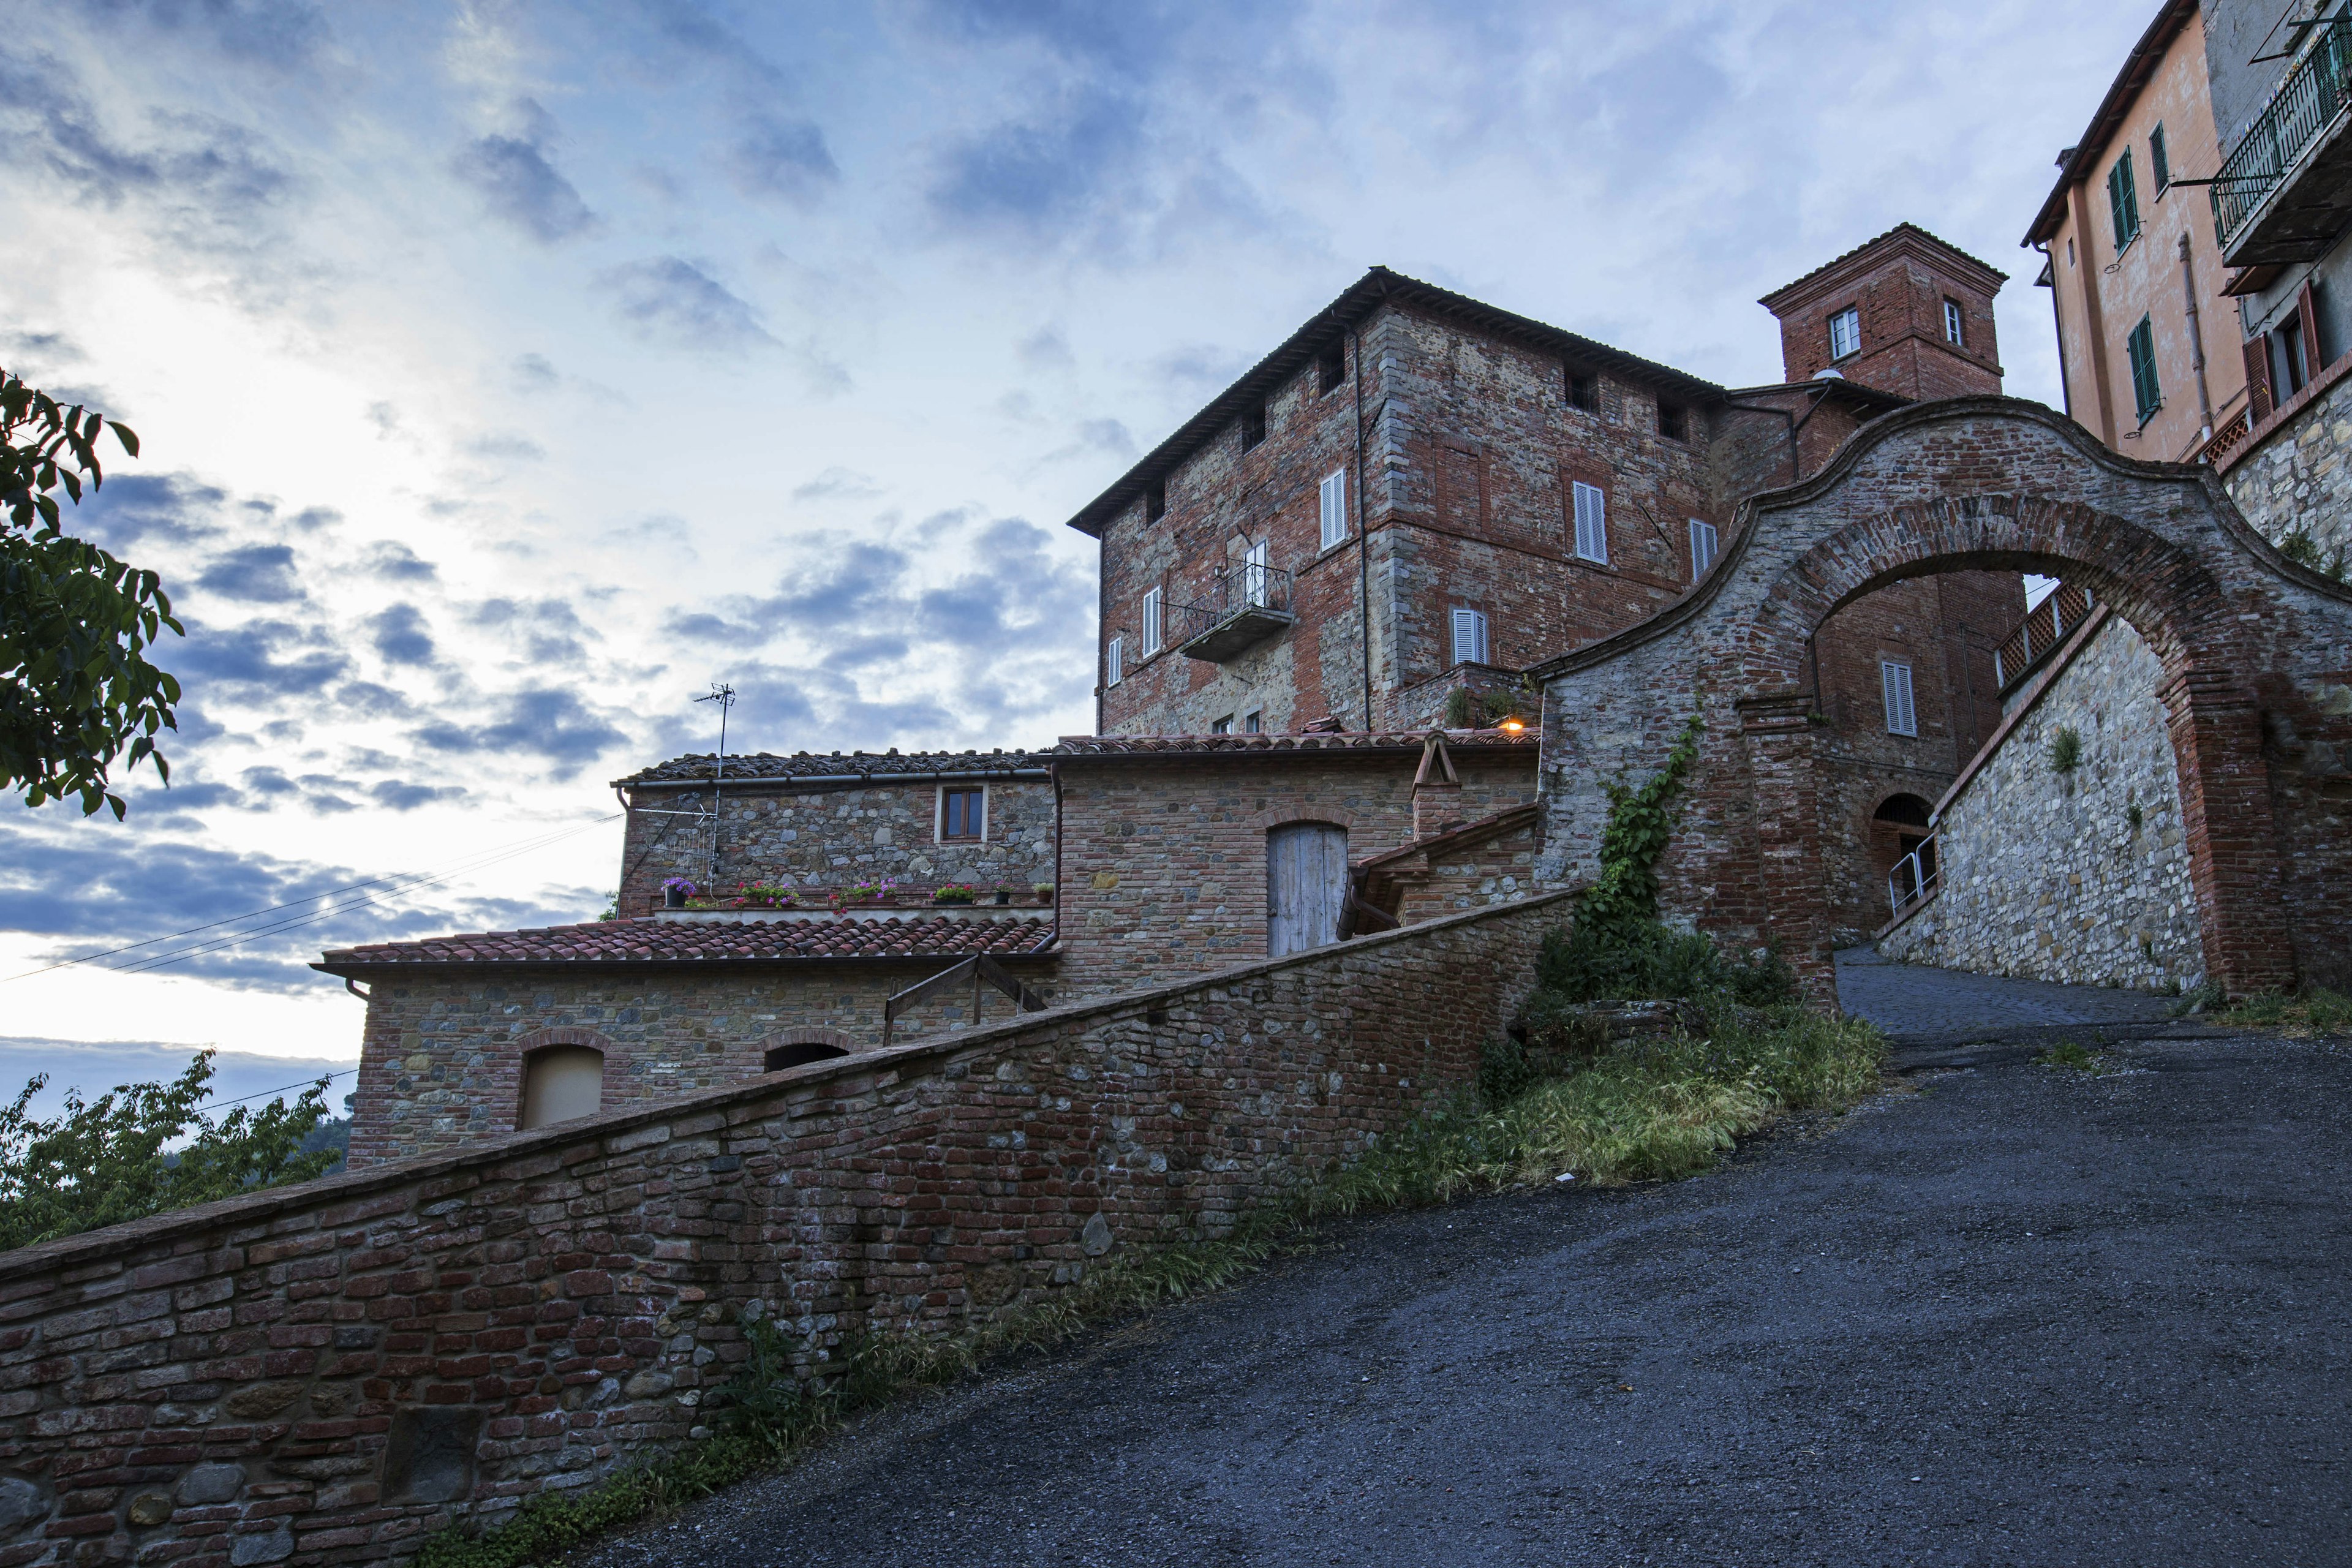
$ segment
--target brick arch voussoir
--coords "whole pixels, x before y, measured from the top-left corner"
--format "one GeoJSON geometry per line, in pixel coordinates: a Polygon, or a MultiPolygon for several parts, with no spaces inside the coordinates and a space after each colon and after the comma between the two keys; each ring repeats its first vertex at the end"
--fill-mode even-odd
{"type": "Polygon", "coordinates": [[[1743,689],[1750,692],[1793,689],[1802,685],[1807,638],[1840,607],[1880,587],[1905,579],[1966,568],[1969,561],[2029,559],[2057,564],[2139,631],[2171,678],[2247,668],[2242,631],[2215,575],[2192,550],[2128,521],[2074,500],[2043,496],[2002,494],[1940,498],[1902,504],[1837,529],[1788,564],[1767,593],[1740,639],[1743,689]]]}

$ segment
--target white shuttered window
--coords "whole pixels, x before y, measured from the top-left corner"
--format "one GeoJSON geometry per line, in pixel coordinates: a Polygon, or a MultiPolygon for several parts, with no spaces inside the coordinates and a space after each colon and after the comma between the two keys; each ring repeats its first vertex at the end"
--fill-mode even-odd
{"type": "Polygon", "coordinates": [[[1112,687],[1119,684],[1123,679],[1123,637],[1114,637],[1108,642],[1106,658],[1106,684],[1112,687]]]}
{"type": "Polygon", "coordinates": [[[1144,597],[1142,616],[1142,653],[1147,658],[1160,651],[1162,631],[1162,590],[1156,587],[1148,591],[1144,597]]]}
{"type": "Polygon", "coordinates": [[[1349,533],[1347,516],[1348,495],[1346,470],[1338,468],[1323,479],[1320,485],[1320,548],[1328,549],[1344,541],[1349,533]]]}
{"type": "Polygon", "coordinates": [[[1913,670],[1909,665],[1890,660],[1881,662],[1887,731],[1894,734],[1915,737],[1917,733],[1914,699],[1913,670]]]}
{"type": "Polygon", "coordinates": [[[1585,560],[1604,563],[1608,561],[1604,493],[1600,488],[1579,481],[1573,483],[1573,504],[1577,555],[1585,560]]]}
{"type": "Polygon", "coordinates": [[[1453,663],[1487,663],[1487,626],[1486,615],[1475,610],[1456,608],[1452,613],[1453,642],[1453,663]]]}
{"type": "Polygon", "coordinates": [[[1703,578],[1717,558],[1718,552],[1718,536],[1717,529],[1711,524],[1696,518],[1689,521],[1689,530],[1694,583],[1703,578]]]}

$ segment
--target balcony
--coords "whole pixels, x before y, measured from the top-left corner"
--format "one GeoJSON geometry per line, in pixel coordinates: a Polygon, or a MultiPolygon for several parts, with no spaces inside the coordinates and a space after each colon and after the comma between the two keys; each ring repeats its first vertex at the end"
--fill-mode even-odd
{"type": "Polygon", "coordinates": [[[2326,252],[2352,218],[2352,117],[2344,113],[2352,88],[2352,19],[2338,18],[2317,29],[2317,37],[2225,162],[2209,191],[2224,261],[2234,268],[2314,260],[2326,252]]]}
{"type": "Polygon", "coordinates": [[[1169,605],[1171,629],[1179,651],[1188,658],[1216,663],[1226,662],[1287,628],[1296,619],[1291,608],[1292,574],[1266,564],[1245,563],[1233,567],[1211,580],[1203,603],[1169,605]]]}

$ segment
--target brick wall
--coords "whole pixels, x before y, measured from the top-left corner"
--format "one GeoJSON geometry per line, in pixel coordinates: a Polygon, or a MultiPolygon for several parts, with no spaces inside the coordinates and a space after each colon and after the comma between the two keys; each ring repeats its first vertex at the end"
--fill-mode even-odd
{"type": "Polygon", "coordinates": [[[2129,624],[2108,615],[2082,629],[2066,663],[2038,679],[2034,696],[2020,705],[1998,748],[1943,807],[1937,825],[1940,889],[1933,902],[1879,940],[1880,952],[1903,961],[2066,983],[2152,989],[2195,986],[2203,979],[2203,953],[2169,726],[2157,696],[2163,668],[2129,624]],[[2081,765],[2069,773],[2054,769],[2052,748],[2062,727],[2074,729],[2083,742],[2081,765]]]}
{"type": "Polygon", "coordinates": [[[1786,378],[1793,383],[1809,381],[1833,364],[1849,380],[1918,400],[1998,394],[2001,385],[1993,300],[2003,280],[2001,275],[1906,225],[1764,299],[1780,321],[1786,378]],[[1832,362],[1829,319],[1851,308],[1859,313],[1860,351],[1832,362]],[[1945,337],[1943,304],[1948,298],[1962,307],[1964,342],[1955,347],[1945,337]]]}
{"type": "MultiPolygon", "coordinates": [[[[987,836],[983,843],[940,841],[938,811],[940,780],[927,779],[789,788],[764,782],[723,788],[719,889],[730,891],[741,881],[762,879],[826,890],[875,878],[919,888],[947,883],[1012,884],[1025,895],[1034,883],[1053,881],[1051,783],[1042,778],[987,780],[987,836]]],[[[635,809],[627,820],[623,854],[622,910],[639,913],[656,905],[660,882],[672,875],[706,884],[707,841],[702,825],[690,817],[635,809]]],[[[694,812],[708,803],[698,790],[637,788],[634,803],[663,811],[694,812]]]]}
{"type": "Polygon", "coordinates": [[[495,1520],[534,1493],[589,1484],[706,1426],[706,1398],[740,1357],[740,1315],[754,1302],[823,1342],[858,1324],[943,1331],[1044,1300],[1125,1247],[1225,1231],[1249,1206],[1349,1157],[1474,1072],[1478,1051],[1524,997],[1538,942],[1563,893],[992,1027],[203,1207],[13,1253],[0,1289],[0,1460],[10,1563],[344,1563],[399,1560],[446,1521],[495,1520]]]}
{"type": "MultiPolygon", "coordinates": [[[[1267,936],[1267,834],[1275,826],[1296,821],[1331,822],[1348,828],[1350,861],[1397,847],[1413,837],[1413,784],[1419,752],[1361,756],[1342,752],[1248,753],[1192,760],[1118,757],[1067,759],[1056,764],[1064,793],[1061,986],[1066,996],[1093,994],[1264,955],[1267,936]]],[[[1499,756],[1460,746],[1452,752],[1461,781],[1439,819],[1469,819],[1535,799],[1535,747],[1499,756]]]]}
{"type": "MultiPolygon", "coordinates": [[[[953,955],[891,963],[824,961],[699,971],[646,964],[483,971],[482,965],[440,965],[416,976],[377,978],[371,987],[355,1098],[350,1163],[355,1167],[457,1147],[513,1131],[520,1111],[522,1057],[537,1045],[588,1044],[604,1053],[604,1105],[615,1109],[746,1081],[761,1073],[768,1047],[823,1037],[850,1050],[879,1047],[886,998],[959,962],[953,955]]],[[[970,994],[943,999],[898,1021],[901,1037],[969,1026],[970,994]]],[[[999,957],[1032,988],[1053,991],[1053,962],[999,957]]],[[[983,1003],[983,1017],[1009,1011],[1010,1002],[992,990],[983,1003]]]]}

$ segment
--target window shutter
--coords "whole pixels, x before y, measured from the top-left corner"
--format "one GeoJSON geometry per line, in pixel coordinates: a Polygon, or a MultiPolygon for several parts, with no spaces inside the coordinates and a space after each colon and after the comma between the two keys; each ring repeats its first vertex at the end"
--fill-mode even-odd
{"type": "Polygon", "coordinates": [[[2160,388],[2158,382],[2150,318],[2144,317],[2129,334],[2127,340],[2127,354],[2132,376],[2137,416],[2144,426],[2161,406],[2160,388]]]}
{"type": "Polygon", "coordinates": [[[1123,638],[1114,637],[1108,642],[1106,663],[1106,684],[1111,686],[1118,685],[1123,678],[1123,638]]]}
{"type": "Polygon", "coordinates": [[[2250,419],[2256,424],[2268,417],[2275,408],[2269,372],[2268,337],[2265,333],[2242,344],[2244,363],[2249,390],[2250,419]]]}
{"type": "Polygon", "coordinates": [[[1155,587],[1147,592],[1143,603],[1142,652],[1147,658],[1160,650],[1162,631],[1161,621],[1162,590],[1155,587]]]}
{"type": "Polygon", "coordinates": [[[1453,632],[1453,662],[1456,664],[1487,662],[1486,616],[1475,610],[1457,608],[1452,612],[1453,632]]]}
{"type": "Polygon", "coordinates": [[[1327,476],[1320,484],[1320,545],[1327,550],[1348,537],[1346,471],[1339,468],[1327,476]]]}
{"type": "Polygon", "coordinates": [[[1608,561],[1604,493],[1596,487],[1577,480],[1573,486],[1577,555],[1585,560],[1604,563],[1608,561]]]}
{"type": "Polygon", "coordinates": [[[2326,362],[2321,349],[2315,293],[2312,284],[2306,280],[2299,290],[2297,307],[2301,323],[2306,382],[2315,378],[2326,362]]]}
{"type": "Polygon", "coordinates": [[[1890,733],[1916,737],[1916,731],[1911,667],[1894,661],[1882,661],[1884,698],[1887,729],[1890,733]]]}
{"type": "Polygon", "coordinates": [[[2164,127],[2160,123],[2151,131],[2149,142],[2152,173],[2157,192],[2160,195],[2168,188],[2171,181],[2164,127]]]}
{"type": "Polygon", "coordinates": [[[1269,542],[1260,541],[1250,547],[1245,555],[1244,582],[1244,601],[1251,605],[1264,605],[1269,603],[1269,542]]]}
{"type": "Polygon", "coordinates": [[[1688,521],[1694,583],[1703,578],[1717,558],[1718,544],[1718,532],[1713,525],[1698,519],[1688,521]]]}

